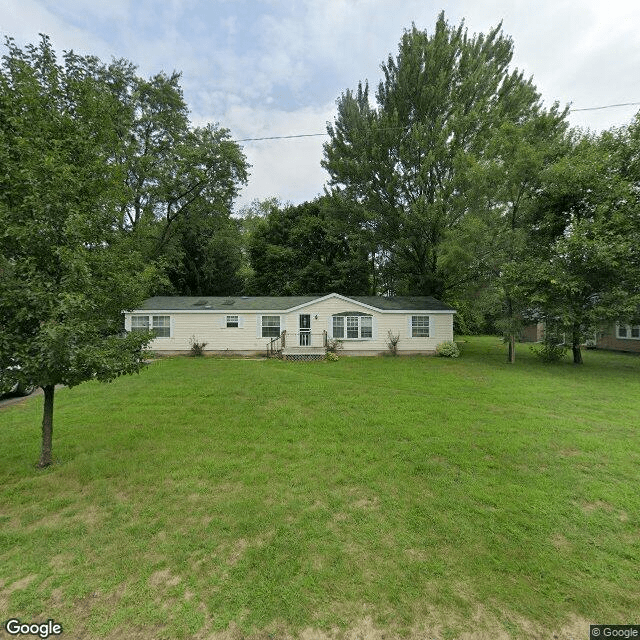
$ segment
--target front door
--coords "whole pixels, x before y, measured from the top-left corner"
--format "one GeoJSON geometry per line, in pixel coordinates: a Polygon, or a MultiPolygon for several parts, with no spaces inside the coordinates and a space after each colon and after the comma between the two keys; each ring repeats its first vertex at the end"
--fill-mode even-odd
{"type": "Polygon", "coordinates": [[[311,318],[310,314],[301,314],[299,317],[299,342],[300,346],[311,346],[311,318]]]}

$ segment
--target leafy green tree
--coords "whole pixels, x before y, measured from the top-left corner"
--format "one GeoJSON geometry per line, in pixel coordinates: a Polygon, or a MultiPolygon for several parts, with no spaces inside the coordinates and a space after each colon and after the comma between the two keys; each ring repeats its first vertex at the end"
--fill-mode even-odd
{"type": "MultiPolygon", "coordinates": [[[[121,193],[119,226],[121,230],[134,234],[147,259],[172,264],[173,280],[188,287],[178,293],[188,293],[197,281],[206,282],[214,248],[224,249],[222,238],[213,241],[210,234],[222,228],[227,237],[231,224],[221,224],[221,217],[229,219],[234,199],[247,179],[248,163],[239,145],[231,141],[229,131],[216,125],[191,127],[188,117],[188,110],[179,84],[180,74],[157,74],[147,80],[137,76],[135,67],[127,61],[117,60],[100,70],[102,75],[118,99],[117,128],[121,140],[113,159],[124,175],[124,187],[121,193]],[[190,224],[207,234],[196,235],[188,229],[190,224]],[[176,264],[182,257],[187,263],[181,266],[176,264]],[[189,274],[185,281],[175,274],[189,274]],[[198,256],[192,260],[191,249],[198,256]],[[198,274],[193,270],[203,268],[198,274]]],[[[223,262],[229,258],[223,250],[218,261],[223,262]]]]}
{"type": "Polygon", "coordinates": [[[244,281],[242,272],[243,262],[242,239],[239,221],[229,217],[226,211],[217,213],[206,210],[201,212],[197,206],[191,206],[175,229],[170,256],[171,261],[167,265],[167,276],[174,290],[181,295],[204,296],[238,295],[243,291],[244,281]]]}
{"type": "Polygon", "coordinates": [[[67,51],[60,64],[48,38],[43,36],[39,44],[20,49],[8,39],[0,68],[0,268],[0,368],[18,365],[21,382],[42,386],[44,395],[40,468],[52,464],[53,407],[56,384],[72,386],[93,378],[106,382],[122,374],[137,372],[143,365],[143,348],[151,336],[138,334],[123,335],[122,310],[137,305],[144,297],[153,272],[144,265],[134,244],[119,231],[119,203],[122,197],[122,169],[113,159],[122,143],[117,127],[120,105],[102,76],[100,65],[94,58],[84,58],[67,51]]]}
{"type": "Polygon", "coordinates": [[[370,293],[370,270],[367,248],[362,244],[358,224],[359,209],[349,202],[337,196],[322,196],[311,202],[307,202],[297,206],[273,207],[265,217],[257,222],[250,241],[249,253],[253,274],[250,292],[274,295],[291,295],[320,294],[334,292],[353,295],[370,293]]]}
{"type": "MultiPolygon", "coordinates": [[[[323,165],[330,174],[331,184],[370,211],[369,225],[375,232],[377,258],[387,280],[381,289],[399,293],[417,293],[441,297],[454,286],[460,286],[460,273],[452,274],[444,267],[449,249],[457,250],[451,234],[471,212],[468,194],[474,187],[474,167],[487,157],[494,132],[504,123],[524,123],[540,109],[539,97],[532,83],[517,71],[509,71],[513,50],[512,40],[502,34],[500,25],[486,34],[469,36],[463,24],[452,28],[441,12],[432,35],[413,27],[403,34],[395,60],[391,55],[382,67],[384,77],[377,89],[375,107],[370,104],[368,84],[360,84],[355,92],[347,90],[338,101],[338,114],[334,124],[328,126],[330,141],[325,144],[323,165]]],[[[463,274],[470,282],[474,273],[463,274]]]]}
{"type": "Polygon", "coordinates": [[[637,310],[640,275],[639,262],[640,222],[636,183],[625,177],[626,168],[615,159],[625,156],[619,145],[609,133],[599,137],[576,134],[571,151],[545,170],[536,202],[536,211],[529,249],[530,258],[513,267],[511,278],[528,294],[532,308],[537,309],[547,324],[566,334],[572,347],[574,364],[582,364],[581,345],[585,337],[603,323],[632,315],[637,310]]]}
{"type": "MultiPolygon", "coordinates": [[[[478,165],[474,182],[478,185],[477,192],[479,201],[475,207],[485,215],[476,215],[472,219],[475,225],[472,230],[477,240],[483,238],[484,253],[470,252],[471,257],[481,257],[477,264],[470,264],[456,256],[456,262],[449,267],[455,272],[455,266],[474,269],[478,282],[486,283],[495,290],[500,306],[498,325],[507,337],[509,348],[508,362],[514,363],[516,339],[525,323],[524,315],[529,306],[529,302],[521,289],[506,277],[512,267],[526,260],[530,253],[531,230],[534,223],[533,216],[545,170],[565,155],[571,145],[567,136],[566,108],[561,112],[555,104],[549,111],[539,110],[523,123],[504,122],[496,131],[488,147],[488,159],[478,165]]],[[[472,244],[469,236],[463,244],[472,244]]],[[[462,231],[466,227],[463,220],[462,231]]]]}

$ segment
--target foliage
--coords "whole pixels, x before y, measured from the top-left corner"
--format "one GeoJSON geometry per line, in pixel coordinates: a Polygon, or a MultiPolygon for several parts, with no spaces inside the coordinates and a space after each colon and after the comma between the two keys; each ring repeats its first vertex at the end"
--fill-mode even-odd
{"type": "Polygon", "coordinates": [[[334,338],[327,338],[326,347],[326,353],[332,353],[336,354],[343,350],[344,346],[342,340],[334,338]]]}
{"type": "Polygon", "coordinates": [[[398,346],[400,338],[400,334],[395,334],[390,330],[388,330],[387,335],[387,346],[389,351],[392,356],[398,356],[398,346]]]}
{"type": "Polygon", "coordinates": [[[340,359],[336,352],[327,350],[325,357],[326,360],[331,362],[335,362],[339,360],[340,359]]]}
{"type": "Polygon", "coordinates": [[[640,213],[636,183],[624,178],[622,168],[611,148],[611,134],[596,136],[575,134],[570,152],[545,170],[537,199],[528,258],[513,266],[510,275],[527,295],[531,306],[545,321],[551,321],[570,337],[574,363],[582,362],[581,346],[586,335],[600,324],[633,314],[639,302],[640,263],[638,246],[640,241],[640,213]]]}
{"type": "Polygon", "coordinates": [[[255,223],[249,242],[249,255],[253,276],[247,287],[249,292],[257,294],[284,295],[324,294],[334,292],[349,295],[368,294],[370,290],[368,253],[358,234],[358,208],[338,196],[322,196],[311,202],[281,208],[275,203],[270,206],[266,215],[255,223]]]}
{"type": "Polygon", "coordinates": [[[95,58],[84,58],[67,51],[59,64],[48,38],[43,36],[38,45],[29,45],[22,51],[9,38],[0,69],[0,280],[0,369],[12,364],[19,366],[22,382],[44,388],[43,442],[40,466],[50,465],[54,389],[57,384],[73,386],[90,379],[108,381],[122,374],[139,371],[143,364],[143,348],[152,336],[143,332],[123,335],[122,310],[136,306],[146,295],[155,271],[144,263],[135,243],[119,231],[119,204],[122,193],[122,173],[113,158],[122,143],[117,125],[120,107],[95,58]]]}
{"type": "Polygon", "coordinates": [[[545,363],[556,363],[561,361],[567,354],[568,348],[564,343],[559,343],[553,340],[544,340],[542,343],[530,345],[530,349],[533,354],[545,363]]]}
{"type": "Polygon", "coordinates": [[[199,357],[204,355],[204,350],[208,343],[204,342],[198,342],[195,336],[190,337],[190,356],[195,357],[199,357]]]}
{"type": "Polygon", "coordinates": [[[463,23],[456,27],[450,25],[442,12],[431,35],[414,27],[403,34],[396,58],[391,57],[382,65],[383,77],[375,96],[376,107],[370,105],[368,84],[359,84],[356,91],[347,90],[338,101],[338,114],[334,124],[327,126],[330,139],[325,145],[323,165],[330,174],[332,185],[363,206],[367,214],[364,227],[371,231],[378,265],[384,279],[380,290],[397,294],[442,296],[452,288],[475,278],[472,266],[476,260],[475,249],[484,249],[484,243],[459,243],[456,232],[465,225],[473,227],[475,193],[482,184],[476,178],[476,167],[491,158],[491,142],[496,130],[505,123],[516,125],[526,121],[539,110],[539,97],[532,83],[519,72],[509,70],[513,51],[512,41],[503,35],[499,26],[484,34],[468,36],[463,23]]]}
{"type": "Polygon", "coordinates": [[[453,358],[458,358],[460,355],[459,349],[455,341],[443,341],[436,346],[436,355],[440,357],[453,358]]]}

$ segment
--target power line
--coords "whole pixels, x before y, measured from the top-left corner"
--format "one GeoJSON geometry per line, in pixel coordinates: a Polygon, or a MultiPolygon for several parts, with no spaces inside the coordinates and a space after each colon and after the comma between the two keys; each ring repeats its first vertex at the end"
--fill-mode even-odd
{"type": "MultiPolygon", "coordinates": [[[[272,140],[291,139],[317,137],[330,135],[327,132],[321,133],[300,134],[277,136],[271,136],[240,139],[230,141],[236,143],[254,141],[263,141],[272,140]]],[[[601,110],[605,109],[629,106],[636,106],[640,105],[640,102],[629,102],[625,103],[612,104],[594,107],[568,109],[570,113],[577,112],[601,110]]],[[[409,127],[390,127],[384,129],[392,129],[407,128],[409,127]]]]}
{"type": "Polygon", "coordinates": [[[623,103],[613,104],[595,107],[570,109],[571,112],[584,111],[590,111],[599,110],[618,107],[629,106],[635,106],[640,105],[640,102],[629,102],[623,103]]]}

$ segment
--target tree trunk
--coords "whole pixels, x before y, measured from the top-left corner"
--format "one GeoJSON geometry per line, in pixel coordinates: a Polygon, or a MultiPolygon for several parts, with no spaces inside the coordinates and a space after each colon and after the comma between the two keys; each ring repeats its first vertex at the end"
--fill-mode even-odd
{"type": "Polygon", "coordinates": [[[577,365],[579,364],[583,364],[582,353],[581,355],[580,336],[581,338],[579,331],[575,330],[573,331],[572,340],[573,364],[577,365]]]}
{"type": "Polygon", "coordinates": [[[44,468],[52,464],[52,451],[53,419],[54,397],[55,385],[46,385],[43,387],[44,395],[44,405],[42,425],[42,446],[40,459],[37,467],[44,468]]]}
{"type": "Polygon", "coordinates": [[[511,333],[509,336],[508,349],[508,363],[515,364],[515,334],[511,333]]]}

